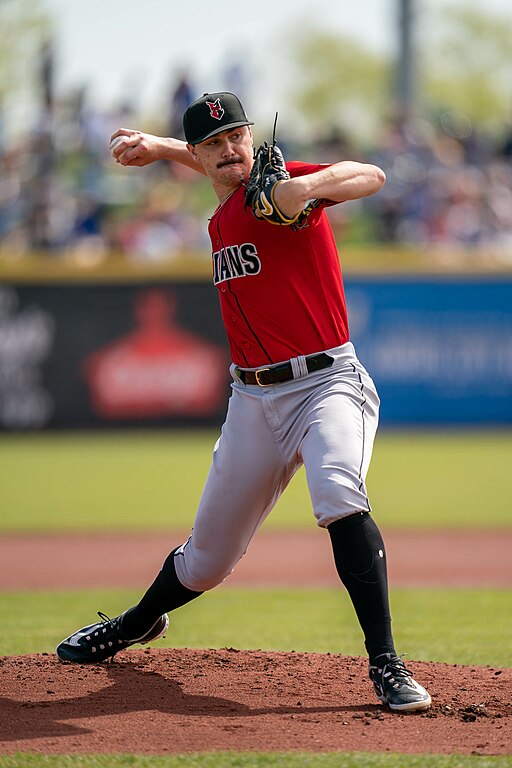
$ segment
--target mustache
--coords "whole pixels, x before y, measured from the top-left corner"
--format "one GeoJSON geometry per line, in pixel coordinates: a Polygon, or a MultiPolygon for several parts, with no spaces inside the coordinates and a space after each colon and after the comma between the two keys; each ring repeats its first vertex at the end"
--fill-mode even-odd
{"type": "Polygon", "coordinates": [[[218,163],[217,166],[218,169],[228,165],[231,165],[243,163],[243,159],[242,158],[237,156],[228,160],[224,161],[218,163]]]}

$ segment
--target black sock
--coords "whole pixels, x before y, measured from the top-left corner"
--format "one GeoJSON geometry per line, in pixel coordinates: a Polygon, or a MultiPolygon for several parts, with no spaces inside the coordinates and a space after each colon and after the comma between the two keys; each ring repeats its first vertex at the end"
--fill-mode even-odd
{"type": "Polygon", "coordinates": [[[137,605],[131,608],[123,615],[122,624],[122,632],[125,638],[132,639],[143,637],[154,625],[159,617],[187,603],[203,593],[190,590],[181,584],[176,573],[173,550],[166,559],[158,576],[137,605]]]}
{"type": "Polygon", "coordinates": [[[365,646],[371,661],[383,653],[395,653],[391,627],[391,619],[389,605],[386,558],[383,540],[379,530],[369,513],[365,512],[348,516],[332,523],[328,526],[336,567],[341,580],[348,591],[365,637],[365,646]]]}

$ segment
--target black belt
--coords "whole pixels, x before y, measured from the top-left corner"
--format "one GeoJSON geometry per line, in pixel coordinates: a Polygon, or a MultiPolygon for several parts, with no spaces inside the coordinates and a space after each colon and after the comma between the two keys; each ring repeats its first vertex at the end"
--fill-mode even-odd
{"type": "MultiPolygon", "coordinates": [[[[246,385],[252,385],[267,386],[288,381],[294,378],[292,366],[290,360],[270,367],[263,367],[254,371],[249,371],[236,367],[235,372],[239,379],[246,385]]],[[[321,353],[306,357],[305,360],[308,373],[316,371],[332,366],[335,358],[325,353],[321,353]]]]}

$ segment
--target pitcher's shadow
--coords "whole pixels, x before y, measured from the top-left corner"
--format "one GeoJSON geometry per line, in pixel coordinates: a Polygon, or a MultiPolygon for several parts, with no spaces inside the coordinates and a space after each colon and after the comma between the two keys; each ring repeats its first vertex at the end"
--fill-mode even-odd
{"type": "Polygon", "coordinates": [[[48,737],[60,737],[91,733],[92,729],[68,723],[68,720],[119,715],[136,712],[153,711],[189,717],[251,717],[268,714],[286,714],[362,711],[381,711],[381,706],[372,704],[344,706],[312,706],[250,707],[238,701],[218,696],[183,693],[181,681],[174,679],[168,679],[161,674],[153,671],[146,671],[129,662],[114,662],[107,665],[107,674],[112,683],[96,691],[79,697],[37,702],[21,702],[0,696],[0,741],[6,742],[48,737]]]}

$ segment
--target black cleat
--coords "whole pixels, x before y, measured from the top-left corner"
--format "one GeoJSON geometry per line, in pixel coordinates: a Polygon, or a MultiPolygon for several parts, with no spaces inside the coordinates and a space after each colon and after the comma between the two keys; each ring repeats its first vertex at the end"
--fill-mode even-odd
{"type": "Polygon", "coordinates": [[[123,614],[110,620],[103,612],[97,612],[102,621],[82,628],[68,637],[59,644],[56,650],[57,655],[60,660],[78,663],[93,663],[102,662],[112,657],[120,651],[136,643],[146,644],[163,636],[169,625],[169,620],[167,614],[162,615],[153,626],[143,637],[130,640],[123,637],[121,630],[121,623],[123,614]]]}
{"type": "Polygon", "coordinates": [[[409,712],[425,710],[431,706],[431,698],[427,691],[413,679],[411,673],[407,670],[401,657],[388,653],[377,657],[377,661],[381,663],[369,667],[369,676],[373,684],[376,695],[380,700],[394,710],[409,712]]]}

